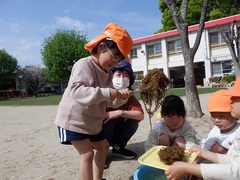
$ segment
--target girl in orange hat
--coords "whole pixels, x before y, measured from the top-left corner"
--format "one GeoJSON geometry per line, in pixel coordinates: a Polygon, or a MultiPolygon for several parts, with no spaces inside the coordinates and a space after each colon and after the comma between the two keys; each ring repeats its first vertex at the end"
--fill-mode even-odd
{"type": "Polygon", "coordinates": [[[127,88],[119,90],[114,90],[112,83],[112,73],[110,68],[121,62],[130,53],[132,45],[132,39],[125,29],[118,25],[113,23],[109,23],[101,34],[85,45],[85,48],[91,52],[91,56],[78,60],[73,66],[69,81],[58,108],[55,123],[58,127],[60,140],[61,144],[69,144],[73,145],[80,155],[80,163],[79,170],[81,179],[86,180],[102,180],[104,165],[107,153],[109,149],[109,145],[104,136],[102,128],[103,121],[107,118],[106,107],[117,107],[127,102],[128,98],[134,94],[127,88]]]}

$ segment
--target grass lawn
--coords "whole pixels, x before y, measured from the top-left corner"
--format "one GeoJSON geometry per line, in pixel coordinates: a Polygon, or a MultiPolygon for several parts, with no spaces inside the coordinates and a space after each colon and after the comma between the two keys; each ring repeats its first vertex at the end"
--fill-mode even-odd
{"type": "MultiPolygon", "coordinates": [[[[0,99],[0,106],[23,106],[48,105],[58,105],[58,104],[60,101],[62,96],[60,95],[51,95],[53,96],[37,97],[32,97],[20,99],[20,98],[2,99],[0,99]]],[[[169,89],[166,93],[166,95],[174,94],[175,95],[181,96],[185,96],[185,89],[183,88],[176,88],[172,89],[169,89]]],[[[223,88],[198,88],[198,93],[201,94],[211,93],[216,91],[220,89],[225,89],[223,88]]],[[[134,92],[137,99],[141,99],[140,96],[140,92],[136,91],[137,92],[134,92]]]]}
{"type": "Polygon", "coordinates": [[[31,97],[25,98],[19,99],[21,98],[2,99],[0,101],[0,106],[26,106],[49,105],[58,105],[60,101],[62,96],[60,95],[50,95],[52,96],[38,97],[31,97]]]}
{"type": "MultiPolygon", "coordinates": [[[[166,96],[168,95],[172,95],[185,96],[185,88],[172,88],[174,89],[170,89],[166,91],[166,96]]],[[[205,94],[214,92],[221,89],[227,89],[225,88],[215,88],[207,87],[205,88],[198,88],[198,94],[205,94]]],[[[135,92],[135,96],[139,99],[141,99],[140,92],[135,92]]]]}

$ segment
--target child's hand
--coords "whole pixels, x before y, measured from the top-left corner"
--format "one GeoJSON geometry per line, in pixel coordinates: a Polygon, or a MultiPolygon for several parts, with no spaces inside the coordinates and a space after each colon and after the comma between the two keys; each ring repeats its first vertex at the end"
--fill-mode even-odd
{"type": "Polygon", "coordinates": [[[193,153],[193,152],[197,154],[197,157],[201,158],[203,153],[203,151],[202,153],[203,149],[199,147],[193,147],[189,149],[189,152],[192,153],[193,153]]]}
{"type": "Polygon", "coordinates": [[[188,165],[187,163],[183,162],[174,162],[170,167],[169,169],[165,171],[165,174],[168,180],[177,180],[181,179],[185,174],[186,176],[186,171],[185,173],[184,169],[185,171],[184,166],[188,165]]]}
{"type": "Polygon", "coordinates": [[[118,90],[110,88],[110,100],[112,101],[116,99],[116,98],[127,99],[131,96],[135,95],[134,94],[132,91],[127,88],[127,89],[118,90]]]}
{"type": "Polygon", "coordinates": [[[124,99],[128,99],[129,97],[134,95],[134,93],[130,90],[127,88],[125,89],[118,90],[118,98],[124,99]]]}

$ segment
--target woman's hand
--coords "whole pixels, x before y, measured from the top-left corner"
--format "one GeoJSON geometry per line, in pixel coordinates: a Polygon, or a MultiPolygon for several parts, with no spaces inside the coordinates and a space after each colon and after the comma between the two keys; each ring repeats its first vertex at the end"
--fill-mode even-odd
{"type": "Polygon", "coordinates": [[[121,116],[122,114],[122,110],[113,110],[115,111],[111,111],[107,112],[108,117],[105,119],[104,124],[111,120],[111,119],[115,119],[121,116]]]}

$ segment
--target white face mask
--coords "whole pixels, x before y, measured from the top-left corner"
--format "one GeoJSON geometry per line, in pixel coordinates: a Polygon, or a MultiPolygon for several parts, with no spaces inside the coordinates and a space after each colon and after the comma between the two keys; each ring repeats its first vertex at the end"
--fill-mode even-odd
{"type": "Polygon", "coordinates": [[[117,90],[128,88],[130,83],[129,81],[131,81],[127,78],[116,78],[116,77],[112,79],[114,89],[118,89],[117,90]]]}

